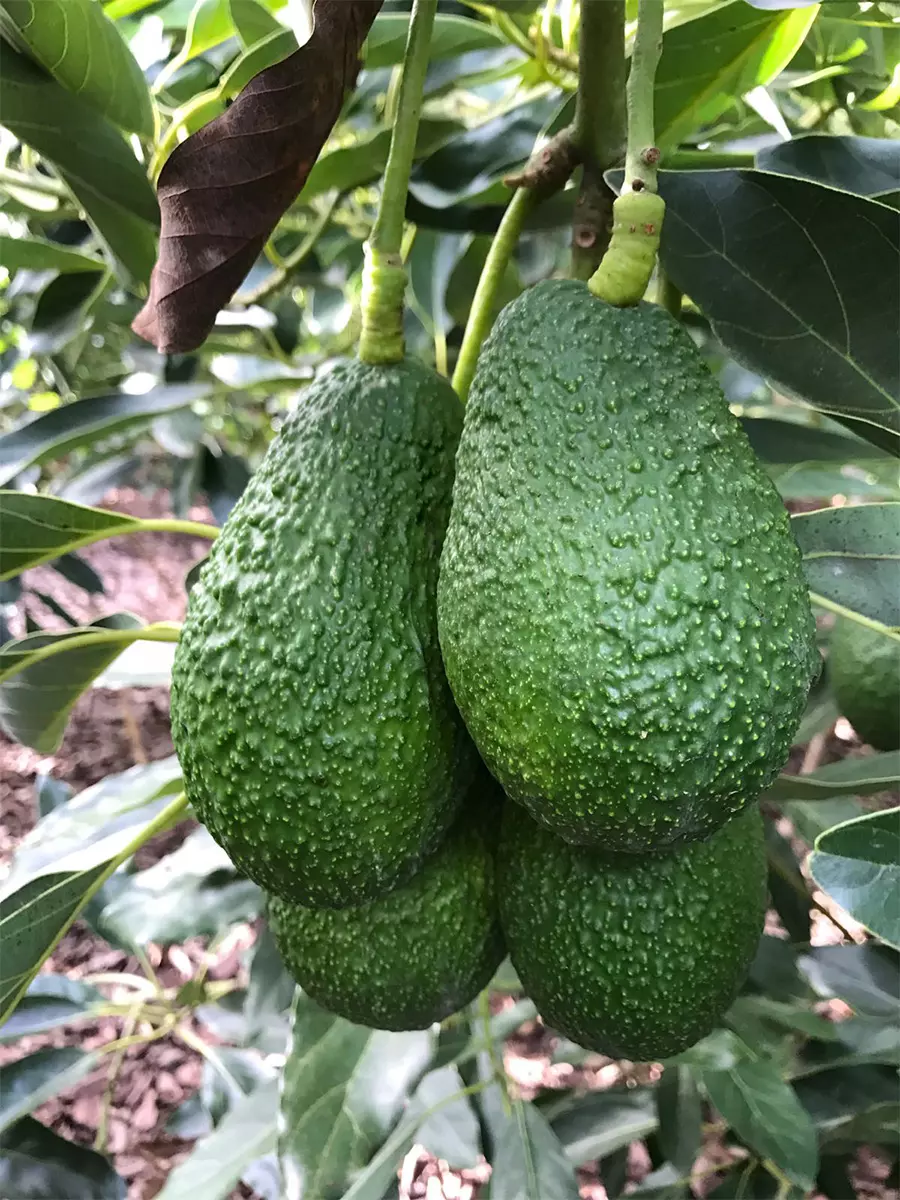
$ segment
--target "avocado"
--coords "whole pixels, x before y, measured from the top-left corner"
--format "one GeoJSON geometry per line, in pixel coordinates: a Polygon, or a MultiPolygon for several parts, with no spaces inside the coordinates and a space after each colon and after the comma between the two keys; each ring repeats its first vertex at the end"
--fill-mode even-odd
{"type": "Polygon", "coordinates": [[[172,728],[189,798],[199,816],[241,870],[267,890],[298,904],[332,907],[358,904],[404,882],[437,845],[453,821],[478,759],[456,709],[442,667],[436,628],[436,585],[440,551],[448,519],[454,458],[462,421],[461,405],[449,385],[425,365],[410,360],[390,368],[345,361],[310,385],[230,515],[193,589],[173,668],[172,728]]]}
{"type": "Polygon", "coordinates": [[[486,986],[505,954],[496,901],[490,825],[480,804],[491,807],[497,802],[487,793],[500,790],[484,771],[470,802],[443,843],[410,881],[384,896],[357,907],[338,910],[314,910],[271,898],[268,921],[287,967],[307,994],[328,1010],[358,1024],[384,1029],[404,1030],[425,1028],[467,1005],[486,986]]]}
{"type": "Polygon", "coordinates": [[[831,635],[828,667],[838,707],[864,742],[881,751],[900,750],[900,642],[850,619],[838,617],[831,635]]]}
{"type": "Polygon", "coordinates": [[[446,672],[464,720],[488,766],[511,797],[568,841],[622,851],[648,852],[706,837],[757,796],[784,764],[819,662],[807,587],[786,511],[686,330],[656,305],[612,308],[577,281],[549,281],[530,289],[505,309],[482,350],[467,407],[438,589],[438,624],[446,672]]]}
{"type": "Polygon", "coordinates": [[[705,842],[696,842],[661,855],[612,854],[568,843],[531,819],[521,807],[506,805],[496,866],[502,925],[512,961],[525,989],[549,1025],[587,1049],[634,1061],[655,1061],[682,1051],[709,1032],[732,1001],[753,958],[764,925],[767,873],[762,819],[757,806],[748,807],[705,842]]]}

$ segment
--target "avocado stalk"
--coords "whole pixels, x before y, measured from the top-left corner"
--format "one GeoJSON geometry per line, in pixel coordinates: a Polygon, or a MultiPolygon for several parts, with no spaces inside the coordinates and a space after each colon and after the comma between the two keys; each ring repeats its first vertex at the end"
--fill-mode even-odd
{"type": "Polygon", "coordinates": [[[654,143],[654,80],[662,46],[663,0],[639,0],[637,28],[626,92],[627,120],[627,143],[623,191],[613,204],[613,231],[609,247],[588,285],[594,295],[617,307],[632,307],[642,299],[655,266],[665,205],[657,190],[657,165],[661,153],[654,143]]]}
{"type": "Polygon", "coordinates": [[[378,212],[366,247],[362,287],[362,326],[359,345],[359,360],[373,365],[398,363],[404,358],[403,305],[407,279],[402,260],[402,246],[406,200],[422,106],[430,40],[438,0],[414,0],[403,62],[397,109],[378,212]]]}

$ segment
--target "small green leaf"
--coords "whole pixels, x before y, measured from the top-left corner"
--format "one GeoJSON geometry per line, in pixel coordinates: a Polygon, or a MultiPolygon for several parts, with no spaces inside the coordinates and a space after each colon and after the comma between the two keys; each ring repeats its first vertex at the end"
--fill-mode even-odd
{"type": "Polygon", "coordinates": [[[298,993],[290,1053],[285,1069],[282,1094],[279,1154],[286,1178],[303,1179],[303,1200],[328,1200],[340,1194],[392,1130],[412,1086],[433,1057],[433,1039],[428,1032],[394,1033],[366,1028],[332,1016],[298,993]]]}
{"type": "MultiPolygon", "coordinates": [[[[430,61],[456,56],[473,50],[496,49],[506,45],[499,33],[488,23],[450,14],[437,13],[428,54],[430,61]]],[[[364,47],[364,61],[367,69],[394,66],[402,61],[409,28],[409,16],[403,13],[383,13],[376,17],[364,47]]]]}
{"type": "Polygon", "coordinates": [[[92,310],[109,286],[110,276],[103,274],[73,273],[58,275],[48,283],[38,298],[29,329],[23,341],[23,351],[33,357],[56,354],[78,336],[90,328],[92,310]]]}
{"type": "Polygon", "coordinates": [[[643,1139],[656,1130],[658,1121],[651,1089],[611,1089],[607,1091],[590,1092],[585,1096],[570,1094],[548,1113],[551,1127],[565,1149],[568,1159],[577,1166],[606,1157],[634,1141],[643,1139]]]}
{"type": "Polygon", "coordinates": [[[79,980],[72,980],[62,975],[42,974],[34,978],[15,1010],[7,1019],[0,1030],[0,1043],[14,1042],[24,1037],[46,1032],[74,1021],[92,1018],[94,1009],[106,1001],[97,989],[79,980]]]}
{"type": "Polygon", "coordinates": [[[816,947],[799,959],[799,966],[813,988],[822,997],[839,997],[859,1013],[896,1022],[900,1013],[900,962],[895,951],[874,944],[852,945],[846,945],[816,947]]]}
{"type": "Polygon", "coordinates": [[[542,1113],[533,1104],[510,1097],[508,1113],[496,1093],[497,1084],[480,1096],[490,1130],[494,1150],[492,1163],[491,1200],[578,1200],[579,1193],[572,1158],[542,1113]]]}
{"type": "Polygon", "coordinates": [[[72,94],[30,62],[6,47],[0,82],[0,107],[5,127],[53,164],[86,213],[100,238],[133,279],[147,281],[156,256],[155,229],[160,220],[156,196],[141,165],[118,130],[79,97],[72,94]]]}
{"type": "MultiPolygon", "coordinates": [[[[336,148],[321,155],[311,170],[301,195],[302,202],[308,202],[323,194],[333,191],[344,192],[376,181],[385,169],[391,139],[391,129],[375,129],[360,138],[352,145],[336,148]]],[[[425,118],[419,124],[416,145],[416,159],[422,158],[430,154],[461,129],[458,122],[444,119],[425,118]]]]}
{"type": "Polygon", "coordinates": [[[56,243],[37,238],[27,237],[12,238],[4,234],[0,236],[0,263],[12,272],[19,269],[40,270],[54,270],[65,273],[90,272],[104,271],[106,265],[100,260],[56,243]]]}
{"type": "Polygon", "coordinates": [[[249,880],[239,877],[229,858],[204,827],[193,832],[178,849],[150,868],[133,874],[104,908],[98,922],[101,929],[118,944],[143,945],[150,941],[166,945],[182,942],[193,936],[215,936],[236,922],[253,920],[259,914],[263,900],[260,889],[249,880]]]}
{"type": "Polygon", "coordinates": [[[656,1101],[658,1121],[657,1137],[661,1148],[667,1160],[676,1167],[682,1175],[689,1175],[702,1141],[702,1106],[700,1094],[692,1071],[687,1066],[673,1064],[666,1067],[656,1091],[656,1101]]]}
{"type": "Polygon", "coordinates": [[[105,1157],[78,1144],[65,1140],[31,1117],[25,1117],[0,1135],[0,1161],[3,1165],[2,1181],[4,1194],[11,1197],[26,1197],[30,1200],[115,1200],[126,1200],[126,1186],[105,1157]]]}
{"type": "Polygon", "coordinates": [[[283,27],[276,17],[262,4],[255,0],[229,0],[230,13],[234,27],[244,48],[248,49],[266,37],[283,32],[283,27]]]}
{"type": "Polygon", "coordinates": [[[800,870],[790,844],[778,831],[773,820],[766,817],[765,824],[766,847],[768,862],[768,880],[771,900],[792,941],[805,942],[809,940],[810,928],[811,900],[806,883],[800,870]]]}
{"type": "Polygon", "coordinates": [[[456,1067],[447,1065],[426,1075],[416,1092],[417,1101],[426,1109],[440,1105],[438,1109],[422,1122],[415,1139],[437,1158],[447,1161],[452,1169],[471,1169],[478,1165],[481,1150],[479,1125],[474,1113],[468,1096],[459,1094],[464,1086],[456,1067]]]}
{"type": "Polygon", "coordinates": [[[0,437],[0,486],[6,485],[27,467],[61,457],[84,445],[91,445],[101,437],[127,429],[145,426],[156,416],[188,407],[196,400],[209,394],[210,384],[177,384],[153,389],[142,395],[119,393],[91,397],[62,406],[37,418],[21,424],[0,437]]]}
{"type": "Polygon", "coordinates": [[[780,775],[772,786],[762,795],[764,800],[778,804],[795,799],[826,801],[834,797],[850,795],[869,795],[896,788],[900,780],[900,751],[890,751],[877,754],[846,758],[805,775],[780,775]]]}
{"type": "Polygon", "coordinates": [[[90,1073],[100,1060],[98,1053],[89,1054],[73,1047],[41,1049],[3,1067],[3,1088],[0,1094],[0,1133],[56,1095],[69,1089],[90,1073]]]}
{"type": "Polygon", "coordinates": [[[809,860],[809,869],[815,883],[827,893],[852,917],[885,942],[900,950],[900,807],[864,815],[820,834],[809,860]]]}
{"type": "Polygon", "coordinates": [[[118,656],[124,647],[139,639],[174,641],[176,636],[154,637],[160,626],[145,626],[131,613],[117,613],[97,620],[92,626],[78,627],[58,633],[35,633],[0,646],[0,725],[8,736],[45,754],[51,754],[58,748],[71,710],[80,695],[118,656]]]}
{"type": "Polygon", "coordinates": [[[883,503],[822,509],[792,518],[792,529],[803,554],[803,561],[811,591],[835,605],[890,627],[900,626],[900,503],[883,503]]]}
{"type": "Polygon", "coordinates": [[[277,1079],[261,1085],[240,1100],[231,1108],[211,1134],[197,1142],[190,1155],[171,1172],[156,1200],[196,1200],[201,1196],[206,1200],[222,1200],[231,1195],[246,1168],[255,1160],[272,1152],[276,1146],[279,1084],[277,1079]]]}
{"type": "Polygon", "coordinates": [[[773,1064],[765,1061],[745,1061],[723,1071],[703,1071],[700,1079],[709,1099],[741,1139],[762,1157],[769,1159],[792,1181],[805,1188],[813,1187],[818,1167],[818,1150],[815,1131],[811,1120],[791,1086],[783,1080],[773,1064]]]}
{"type": "Polygon", "coordinates": [[[769,82],[785,68],[802,44],[816,16],[817,5],[804,12],[770,14],[758,12],[742,4],[733,3],[717,6],[700,18],[669,30],[665,35],[655,83],[655,127],[657,143],[664,150],[678,145],[685,137],[719,118],[734,102],[734,98],[769,82]]]}
{"type": "Polygon", "coordinates": [[[69,92],[81,98],[99,113],[123,129],[149,137],[153,134],[154,123],[152,104],[143,73],[116,26],[106,15],[97,0],[0,0],[0,11],[13,23],[32,56],[69,92]]]}

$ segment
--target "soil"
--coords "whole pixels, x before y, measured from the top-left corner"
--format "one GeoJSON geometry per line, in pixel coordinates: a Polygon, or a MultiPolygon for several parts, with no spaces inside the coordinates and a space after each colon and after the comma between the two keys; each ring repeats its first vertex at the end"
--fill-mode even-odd
{"type": "MultiPolygon", "coordinates": [[[[39,1108],[34,1115],[62,1136],[84,1145],[105,1147],[128,1186],[128,1200],[150,1200],[159,1193],[171,1169],[189,1154],[193,1142],[166,1132],[168,1118],[201,1086],[201,1054],[170,1035],[111,1055],[88,1079],[39,1108]]],[[[36,821],[35,778],[45,774],[81,789],[136,764],[172,754],[166,687],[90,690],[76,704],[58,752],[45,757],[0,736],[0,772],[6,787],[0,828],[0,868],[36,821]]],[[[105,582],[105,594],[92,597],[46,566],[28,573],[31,587],[50,595],[82,623],[112,611],[128,610],[147,620],[181,620],[185,609],[184,576],[209,546],[201,539],[154,533],[111,539],[80,552],[105,582]]],[[[657,1067],[617,1063],[595,1056],[578,1066],[552,1061],[556,1041],[538,1021],[522,1028],[508,1043],[504,1062],[513,1085],[527,1098],[545,1089],[600,1089],[649,1081],[657,1067]]],[[[147,948],[150,965],[164,987],[179,987],[205,961],[210,979],[239,979],[243,951],[253,943],[254,930],[240,926],[231,938],[211,951],[201,938],[177,946],[147,948]]],[[[416,1146],[403,1163],[399,1184],[402,1200],[475,1200],[490,1171],[486,1164],[471,1171],[453,1172],[416,1146]]],[[[140,963],[97,937],[83,922],[76,922],[44,968],[76,979],[103,973],[144,974],[140,963]]],[[[113,1017],[0,1047],[0,1064],[47,1046],[77,1045],[90,1050],[134,1032],[125,1018],[113,1017]]],[[[870,1200],[900,1200],[900,1194],[886,1187],[887,1168],[875,1151],[861,1151],[854,1176],[856,1196],[870,1200]]],[[[122,491],[107,496],[103,506],[142,516],[166,515],[168,496],[122,491]]],[[[142,848],[138,865],[145,868],[177,847],[194,825],[186,821],[142,848]]],[[[856,748],[851,732],[840,737],[833,731],[814,748],[819,763],[834,761],[856,748]]],[[[713,1187],[712,1168],[734,1161],[735,1154],[713,1135],[705,1146],[702,1161],[713,1187]]],[[[605,1200],[607,1194],[595,1169],[578,1172],[582,1200],[605,1200]]],[[[629,1151],[628,1179],[635,1183],[652,1169],[642,1142],[629,1151]]],[[[45,628],[65,627],[58,616],[33,597],[27,607],[45,628]]],[[[823,913],[818,915],[817,940],[840,941],[842,933],[823,913]]],[[[242,1184],[230,1200],[255,1200],[255,1194],[242,1184]]],[[[193,1035],[214,1043],[210,1030],[196,1023],[193,1035]]],[[[211,513],[197,509],[191,519],[211,521],[211,513]]],[[[805,751],[796,751],[791,768],[800,769],[805,751]]],[[[774,914],[770,929],[779,932],[774,914]]]]}

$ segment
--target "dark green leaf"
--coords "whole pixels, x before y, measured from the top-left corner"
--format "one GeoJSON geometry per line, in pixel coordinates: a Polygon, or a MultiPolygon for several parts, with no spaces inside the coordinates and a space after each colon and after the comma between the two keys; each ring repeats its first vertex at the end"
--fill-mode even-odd
{"type": "Polygon", "coordinates": [[[835,798],[779,802],[782,812],[789,817],[797,835],[811,846],[821,833],[835,825],[854,818],[865,811],[860,801],[847,799],[835,798]]]}
{"type": "MultiPolygon", "coordinates": [[[[49,566],[69,582],[92,595],[102,595],[105,590],[102,580],[93,567],[77,554],[73,553],[66,553],[50,562],[49,566]]],[[[0,507],[0,514],[4,513],[2,507],[0,507]]]]}
{"type": "Polygon", "coordinates": [[[193,832],[178,849],[150,868],[132,875],[113,900],[104,908],[99,921],[102,930],[111,934],[119,944],[143,945],[150,941],[166,945],[182,942],[190,937],[219,935],[230,925],[255,918],[261,909],[262,893],[250,880],[239,878],[227,855],[203,827],[193,832]]]}
{"type": "Polygon", "coordinates": [[[444,337],[454,323],[447,309],[447,292],[450,279],[459,261],[472,240],[469,234],[442,234],[426,229],[418,230],[406,265],[416,310],[428,329],[444,337]]]}
{"type": "Polygon", "coordinates": [[[796,950],[787,942],[773,936],[765,935],[760,939],[755,957],[748,974],[749,983],[755,988],[779,1000],[790,1000],[809,995],[809,989],[799,974],[796,950]]]}
{"type": "Polygon", "coordinates": [[[76,628],[59,633],[32,633],[19,640],[5,643],[0,650],[0,725],[8,736],[45,754],[51,754],[57,749],[64,733],[70,711],[81,694],[118,656],[122,649],[145,635],[148,628],[130,613],[117,613],[97,620],[94,625],[76,628]],[[41,657],[52,646],[55,652],[48,657],[41,657]]]}
{"type": "Polygon", "coordinates": [[[900,1013],[900,970],[896,953],[884,947],[866,945],[817,946],[799,960],[800,968],[816,992],[823,997],[837,997],[845,1001],[858,1013],[895,1021],[900,1013]]]}
{"type": "MultiPolygon", "coordinates": [[[[900,783],[900,750],[846,758],[805,775],[780,775],[762,799],[779,804],[793,799],[826,801],[833,797],[849,795],[870,795],[894,788],[900,783]]],[[[839,823],[835,819],[831,824],[839,823]]]]}
{"type": "Polygon", "coordinates": [[[511,1097],[509,1103],[511,1111],[507,1113],[498,1099],[491,1104],[487,1093],[483,1093],[482,1098],[490,1129],[493,1146],[491,1188],[491,1200],[578,1200],[578,1189],[571,1155],[540,1111],[533,1104],[511,1097]]]}
{"type": "Polygon", "coordinates": [[[766,846],[769,867],[768,872],[769,890],[772,902],[793,942],[805,942],[809,940],[810,930],[811,898],[790,844],[776,829],[774,821],[767,819],[765,823],[766,846]]]}
{"type": "Polygon", "coordinates": [[[573,1102],[557,1113],[551,1113],[550,1124],[564,1147],[569,1160],[576,1165],[605,1157],[633,1141],[640,1140],[652,1133],[657,1127],[657,1118],[652,1090],[648,1089],[621,1090],[616,1089],[572,1097],[573,1102]]]}
{"type": "Polygon", "coordinates": [[[446,1066],[428,1073],[416,1091],[417,1101],[426,1109],[440,1105],[437,1110],[422,1122],[415,1139],[437,1158],[447,1161],[452,1169],[467,1169],[477,1166],[481,1151],[479,1126],[468,1097],[459,1094],[464,1085],[456,1067],[446,1066]]]}
{"type": "Polygon", "coordinates": [[[365,1028],[328,1014],[300,995],[294,1017],[292,1047],[285,1069],[281,1101],[279,1152],[285,1176],[304,1180],[303,1200],[331,1200],[342,1193],[391,1130],[413,1085],[432,1057],[433,1043],[429,1032],[393,1033],[365,1028]]]}
{"type": "MultiPolygon", "coordinates": [[[[498,48],[504,45],[503,39],[489,24],[450,14],[438,13],[435,18],[429,50],[429,60],[451,57],[473,50],[498,48]]],[[[403,13],[382,12],[375,19],[364,48],[364,60],[367,70],[396,65],[402,61],[409,27],[409,17],[403,13]]]]}
{"type": "Polygon", "coordinates": [[[803,553],[804,566],[811,590],[832,603],[891,627],[900,626],[900,503],[858,505],[825,509],[795,517],[792,521],[792,529],[803,553]]]}
{"type": "Polygon", "coordinates": [[[22,840],[0,894],[0,1022],[7,1017],[54,945],[110,873],[132,853],[149,824],[160,817],[174,788],[181,782],[175,758],[132,768],[83,791],[67,804],[51,812],[22,840]]]}
{"type": "Polygon", "coordinates": [[[773,1064],[763,1061],[739,1062],[726,1071],[704,1071],[700,1077],[710,1100],[741,1139],[760,1155],[776,1164],[788,1178],[802,1187],[812,1188],[818,1168],[818,1154],[815,1130],[809,1117],[791,1086],[784,1081],[773,1064]]]}
{"type": "Polygon", "coordinates": [[[250,469],[244,460],[220,448],[213,450],[205,443],[201,449],[201,462],[199,474],[198,487],[205,494],[217,524],[223,525],[228,515],[240,497],[250,478],[250,469]]]}
{"type": "Polygon", "coordinates": [[[838,1039],[838,1025],[812,1011],[812,1001],[802,1004],[781,1002],[769,996],[747,995],[736,1000],[729,1011],[728,1018],[730,1024],[735,1017],[752,1020],[758,1023],[766,1023],[779,1029],[796,1032],[808,1038],[814,1038],[829,1042],[838,1039]]]}
{"type": "Polygon", "coordinates": [[[285,32],[283,26],[267,7],[256,0],[228,0],[232,20],[242,45],[247,49],[266,37],[285,32]]]}
{"type": "Polygon", "coordinates": [[[51,280],[38,298],[29,330],[23,341],[23,350],[32,357],[55,354],[86,329],[91,309],[100,298],[107,285],[107,279],[95,273],[61,274],[51,280]]]}
{"type": "Polygon", "coordinates": [[[760,151],[756,160],[760,169],[820,182],[862,196],[874,196],[896,188],[900,177],[900,143],[884,138],[826,135],[809,135],[778,144],[760,151]]]}
{"type": "Polygon", "coordinates": [[[283,1052],[287,1042],[287,1021],[296,986],[292,977],[287,973],[267,924],[263,924],[250,960],[248,984],[242,1010],[245,1022],[244,1043],[255,1046],[266,1052],[283,1052]]]}
{"type": "MultiPolygon", "coordinates": [[[[391,129],[377,129],[361,138],[353,145],[338,148],[322,155],[310,171],[302,193],[302,200],[306,202],[330,191],[344,192],[376,181],[384,170],[390,145],[391,129]]],[[[416,151],[417,157],[424,157],[459,130],[459,122],[426,118],[420,122],[417,136],[416,151]]]]}
{"type": "Polygon", "coordinates": [[[4,126],[54,164],[86,212],[97,233],[133,278],[146,282],[155,259],[155,227],[159,219],[155,195],[140,164],[117,129],[90,107],[32,64],[6,47],[4,53],[4,67],[0,80],[0,103],[4,126]]]}
{"type": "Polygon", "coordinates": [[[150,95],[142,72],[115,25],[94,0],[0,0],[0,10],[13,23],[32,56],[69,92],[77,96],[121,128],[149,137],[153,136],[154,120],[150,95]]]}
{"type": "Polygon", "coordinates": [[[0,485],[7,484],[26,467],[61,457],[82,445],[93,443],[102,437],[147,424],[158,415],[187,407],[210,392],[210,386],[205,384],[183,384],[157,388],[141,395],[116,393],[88,398],[65,405],[22,424],[0,437],[0,485]]]}
{"type": "Polygon", "coordinates": [[[702,1141],[702,1107],[700,1094],[692,1071],[686,1065],[670,1065],[665,1068],[662,1078],[656,1090],[656,1100],[658,1123],[657,1136],[660,1148],[668,1161],[683,1175],[689,1175],[702,1141]]]}
{"type": "Polygon", "coordinates": [[[12,1042],[24,1037],[46,1032],[73,1021],[90,1017],[94,1007],[104,1003],[104,997],[97,989],[78,980],[71,980],[62,975],[42,974],[34,978],[15,1010],[0,1029],[0,1043],[12,1042]]]}
{"type": "Polygon", "coordinates": [[[819,836],[809,862],[809,869],[815,883],[831,896],[844,910],[882,940],[900,949],[900,807],[865,815],[832,829],[819,836]]]}
{"type": "Polygon", "coordinates": [[[13,238],[5,234],[0,236],[0,263],[11,272],[21,269],[40,270],[53,270],[65,273],[92,272],[102,271],[105,265],[101,260],[46,240],[28,237],[13,238]]]}
{"type": "Polygon", "coordinates": [[[755,1056],[749,1046],[739,1037],[730,1030],[719,1028],[685,1051],[671,1059],[670,1062],[686,1065],[693,1069],[695,1073],[709,1071],[724,1072],[744,1062],[755,1060],[755,1056]]]}
{"type": "Polygon", "coordinates": [[[102,1155],[60,1137],[31,1117],[26,1117],[0,1135],[0,1192],[5,1196],[30,1200],[113,1200],[125,1200],[126,1191],[125,1183],[102,1155]]]}
{"type": "Polygon", "coordinates": [[[667,31],[656,76],[655,97],[655,128],[657,144],[666,150],[715,120],[734,104],[734,98],[771,81],[788,64],[802,44],[816,12],[762,13],[742,4],[733,3],[716,7],[698,19],[667,31]]]}
{"type": "Polygon", "coordinates": [[[874,1066],[854,1066],[825,1071],[796,1082],[796,1092],[815,1125],[822,1141],[863,1142],[896,1141],[900,1118],[897,1096],[896,1070],[874,1066]]]}
{"type": "Polygon", "coordinates": [[[235,1104],[212,1133],[198,1142],[190,1155],[171,1172],[156,1200],[196,1200],[201,1196],[206,1200],[222,1200],[231,1195],[243,1172],[253,1161],[273,1151],[276,1145],[278,1106],[278,1080],[263,1084],[235,1104]]]}
{"type": "Polygon", "coordinates": [[[674,283],[697,303],[711,322],[716,335],[738,359],[821,410],[849,422],[861,436],[896,453],[900,406],[900,361],[892,349],[900,317],[900,220],[894,211],[872,201],[802,180],[747,170],[660,172],[660,190],[668,204],[660,260],[674,283]],[[853,240],[844,236],[849,227],[856,231],[853,240]]]}
{"type": "Polygon", "coordinates": [[[88,1054],[74,1047],[41,1049],[3,1067],[3,1087],[0,1093],[0,1133],[56,1095],[65,1092],[88,1075],[99,1061],[98,1053],[88,1054]]]}

